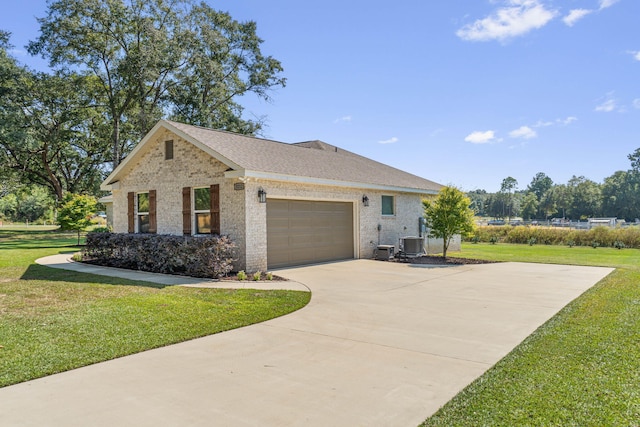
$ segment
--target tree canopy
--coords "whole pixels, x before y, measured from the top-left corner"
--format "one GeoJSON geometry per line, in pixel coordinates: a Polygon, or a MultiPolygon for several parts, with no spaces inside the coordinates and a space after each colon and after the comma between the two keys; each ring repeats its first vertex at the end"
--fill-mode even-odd
{"type": "Polygon", "coordinates": [[[430,231],[430,236],[443,239],[443,257],[446,257],[448,248],[453,237],[457,234],[464,236],[472,234],[475,228],[474,211],[470,208],[471,200],[461,191],[454,187],[447,186],[442,188],[435,200],[423,200],[424,212],[427,226],[430,231]]]}
{"type": "Polygon", "coordinates": [[[10,54],[10,33],[0,30],[0,178],[5,182],[43,186],[59,203],[67,192],[98,194],[100,181],[120,162],[159,119],[164,118],[246,134],[255,134],[262,129],[264,119],[245,119],[239,96],[251,94],[268,101],[273,90],[286,84],[280,62],[262,52],[255,22],[238,22],[227,13],[217,11],[206,4],[188,0],[49,0],[44,17],[39,18],[40,35],[28,45],[28,51],[49,60],[50,72],[37,72],[19,64],[10,54]]]}
{"type": "Polygon", "coordinates": [[[17,68],[15,85],[0,101],[0,146],[3,150],[0,156],[0,164],[12,171],[26,184],[37,184],[47,188],[57,200],[61,200],[65,192],[96,192],[102,177],[102,167],[109,158],[109,150],[101,138],[104,128],[91,105],[94,99],[87,89],[86,78],[75,74],[49,74],[32,72],[23,68],[17,68]]]}
{"type": "Polygon", "coordinates": [[[226,13],[217,11],[203,2],[198,4],[191,0],[54,0],[49,2],[46,16],[40,19],[40,36],[28,45],[29,52],[47,58],[54,71],[77,72],[83,76],[93,76],[92,86],[102,119],[109,124],[113,167],[117,165],[138,141],[159,119],[168,115],[187,123],[252,134],[262,128],[262,123],[242,118],[242,106],[236,102],[236,98],[249,92],[268,100],[270,89],[284,86],[286,80],[279,75],[283,70],[280,62],[260,52],[262,40],[257,36],[255,22],[240,23],[226,13]]]}

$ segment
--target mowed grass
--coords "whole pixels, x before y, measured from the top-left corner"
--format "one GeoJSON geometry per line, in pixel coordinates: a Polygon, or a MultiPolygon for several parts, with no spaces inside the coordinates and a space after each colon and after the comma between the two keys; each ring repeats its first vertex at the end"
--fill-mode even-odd
{"type": "Polygon", "coordinates": [[[606,247],[595,248],[584,246],[576,246],[572,247],[556,245],[524,245],[500,243],[496,244],[481,243],[475,244],[463,243],[462,250],[458,252],[449,252],[447,256],[483,259],[497,261],[545,263],[571,265],[595,266],[640,268],[640,249],[618,249],[606,247]]]}
{"type": "Polygon", "coordinates": [[[426,426],[640,426],[640,251],[633,249],[586,248],[557,246],[490,244],[463,244],[463,250],[457,256],[503,261],[536,262],[618,267],[615,271],[566,307],[537,330],[514,350],[422,424],[426,426]]]}
{"type": "Polygon", "coordinates": [[[154,348],[260,322],[295,311],[308,303],[310,296],[308,292],[252,290],[225,290],[170,287],[48,268],[34,264],[36,258],[77,249],[76,235],[53,232],[32,232],[0,230],[0,387],[154,348]]]}

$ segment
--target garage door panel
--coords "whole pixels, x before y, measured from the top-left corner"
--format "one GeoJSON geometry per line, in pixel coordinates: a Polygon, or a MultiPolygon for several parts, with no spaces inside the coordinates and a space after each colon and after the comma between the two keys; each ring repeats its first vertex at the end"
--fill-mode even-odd
{"type": "Polygon", "coordinates": [[[294,229],[309,229],[313,224],[313,222],[308,218],[292,218],[288,220],[289,228],[294,229]]]}
{"type": "Polygon", "coordinates": [[[353,216],[353,204],[346,202],[330,202],[269,199],[267,203],[267,230],[268,264],[271,268],[353,258],[354,249],[353,216]]]}

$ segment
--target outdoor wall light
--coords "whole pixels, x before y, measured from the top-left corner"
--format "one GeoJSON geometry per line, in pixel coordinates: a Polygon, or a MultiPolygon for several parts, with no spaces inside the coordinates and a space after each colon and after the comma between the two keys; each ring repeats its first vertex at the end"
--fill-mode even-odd
{"type": "Polygon", "coordinates": [[[259,203],[266,203],[266,198],[267,194],[265,190],[261,187],[260,187],[258,191],[258,199],[259,203]]]}
{"type": "Polygon", "coordinates": [[[369,200],[368,196],[364,195],[363,194],[362,201],[364,206],[367,207],[369,206],[369,200]]]}

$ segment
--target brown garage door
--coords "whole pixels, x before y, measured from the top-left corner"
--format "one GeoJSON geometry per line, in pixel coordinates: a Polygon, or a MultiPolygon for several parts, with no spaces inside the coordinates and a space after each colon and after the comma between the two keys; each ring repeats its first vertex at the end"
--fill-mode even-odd
{"type": "Polygon", "coordinates": [[[269,268],[273,268],[353,258],[354,250],[353,217],[353,203],[316,201],[289,200],[267,199],[267,234],[268,264],[269,268]]]}

